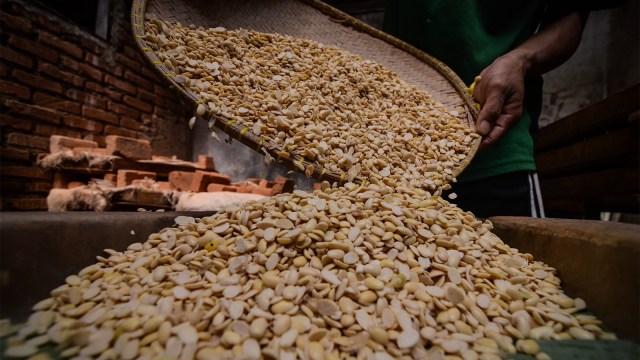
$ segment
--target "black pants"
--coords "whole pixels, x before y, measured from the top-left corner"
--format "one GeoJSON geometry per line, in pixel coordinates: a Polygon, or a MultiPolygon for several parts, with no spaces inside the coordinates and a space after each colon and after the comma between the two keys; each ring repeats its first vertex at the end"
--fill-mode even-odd
{"type": "Polygon", "coordinates": [[[536,172],[523,171],[505,174],[475,181],[453,184],[453,188],[445,196],[452,192],[458,196],[454,199],[448,201],[455,204],[463,210],[470,211],[478,218],[487,218],[493,216],[514,216],[545,217],[536,172]]]}

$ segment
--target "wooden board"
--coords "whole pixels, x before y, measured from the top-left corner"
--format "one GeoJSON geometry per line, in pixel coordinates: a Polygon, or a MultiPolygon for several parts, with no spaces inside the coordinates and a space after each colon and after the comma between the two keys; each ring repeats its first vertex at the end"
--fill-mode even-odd
{"type": "Polygon", "coordinates": [[[568,144],[564,147],[540,153],[536,157],[538,172],[547,176],[574,171],[582,171],[599,167],[612,167],[616,165],[637,165],[639,157],[639,139],[640,129],[636,121],[631,126],[616,130],[572,144],[568,144]]]}
{"type": "Polygon", "coordinates": [[[616,124],[623,124],[629,120],[628,115],[638,109],[640,94],[640,83],[625,90],[566,117],[552,124],[541,129],[536,144],[536,152],[540,152],[547,149],[557,147],[585,136],[592,134],[596,134],[604,129],[609,129],[616,126],[616,124]]]}

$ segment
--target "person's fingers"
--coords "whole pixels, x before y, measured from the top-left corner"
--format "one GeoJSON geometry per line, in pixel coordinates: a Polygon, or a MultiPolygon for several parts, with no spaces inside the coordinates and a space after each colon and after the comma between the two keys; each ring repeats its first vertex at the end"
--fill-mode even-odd
{"type": "Polygon", "coordinates": [[[502,112],[502,110],[504,103],[504,95],[505,95],[501,89],[495,89],[488,92],[486,96],[486,100],[483,105],[480,112],[476,123],[476,127],[479,134],[484,136],[488,134],[502,112]]]}
{"type": "Polygon", "coordinates": [[[501,114],[491,128],[489,132],[484,136],[482,141],[480,147],[483,148],[487,147],[493,144],[504,135],[507,130],[513,125],[514,120],[512,114],[501,114]]]}

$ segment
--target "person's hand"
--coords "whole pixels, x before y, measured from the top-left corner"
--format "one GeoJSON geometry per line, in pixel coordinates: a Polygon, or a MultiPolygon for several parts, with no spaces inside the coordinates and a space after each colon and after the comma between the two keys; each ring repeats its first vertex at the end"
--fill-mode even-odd
{"type": "Polygon", "coordinates": [[[481,108],[476,125],[479,134],[483,136],[481,147],[486,147],[494,143],[522,117],[524,94],[525,89],[524,82],[526,65],[523,57],[513,53],[509,53],[497,59],[480,74],[480,79],[476,83],[473,96],[480,103],[481,108]]]}

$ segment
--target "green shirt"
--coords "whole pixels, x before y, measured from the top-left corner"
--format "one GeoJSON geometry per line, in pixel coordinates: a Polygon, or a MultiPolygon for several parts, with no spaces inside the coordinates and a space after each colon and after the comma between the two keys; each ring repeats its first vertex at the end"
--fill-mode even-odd
{"type": "MultiPolygon", "coordinates": [[[[385,14],[384,30],[435,57],[451,67],[466,84],[471,84],[474,78],[497,58],[513,49],[534,34],[541,20],[545,5],[542,1],[482,0],[388,0],[385,14]]],[[[523,116],[503,137],[490,147],[477,153],[469,166],[459,177],[460,182],[475,180],[516,171],[535,170],[532,135],[530,131],[533,123],[537,129],[537,122],[541,107],[542,79],[538,77],[526,81],[525,101],[523,116]]]]}

